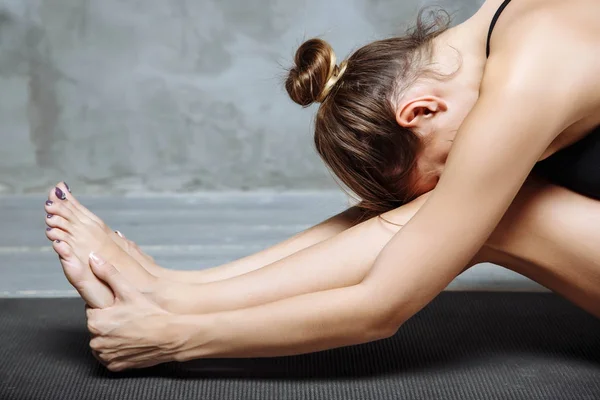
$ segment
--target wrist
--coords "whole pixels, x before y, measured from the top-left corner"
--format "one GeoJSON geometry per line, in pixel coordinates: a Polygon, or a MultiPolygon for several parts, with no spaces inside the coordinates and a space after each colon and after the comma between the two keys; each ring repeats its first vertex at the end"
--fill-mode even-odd
{"type": "Polygon", "coordinates": [[[210,344],[213,339],[211,335],[214,331],[211,327],[211,314],[201,314],[199,315],[172,315],[169,322],[169,328],[171,337],[175,338],[177,350],[174,355],[174,360],[180,362],[196,359],[210,357],[211,353],[210,344]]]}

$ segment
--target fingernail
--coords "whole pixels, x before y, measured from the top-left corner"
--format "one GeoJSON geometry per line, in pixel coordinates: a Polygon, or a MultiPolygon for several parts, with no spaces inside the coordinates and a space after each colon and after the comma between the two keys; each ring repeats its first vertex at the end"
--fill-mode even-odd
{"type": "Polygon", "coordinates": [[[47,214],[47,218],[51,218],[54,216],[51,214],[47,214]]]}
{"type": "Polygon", "coordinates": [[[98,265],[101,265],[105,263],[105,262],[101,257],[97,255],[93,252],[92,251],[89,255],[89,258],[93,261],[98,265]]]}
{"type": "Polygon", "coordinates": [[[49,231],[53,228],[48,227],[47,226],[46,231],[49,231]]]}
{"type": "Polygon", "coordinates": [[[55,193],[58,198],[62,200],[64,200],[66,199],[66,195],[64,193],[60,188],[56,187],[55,189],[55,193]]]}
{"type": "Polygon", "coordinates": [[[45,204],[49,206],[53,204],[53,202],[49,200],[47,200],[45,204]]]}
{"type": "Polygon", "coordinates": [[[115,233],[122,238],[126,238],[124,236],[120,231],[116,230],[115,233]]]}
{"type": "Polygon", "coordinates": [[[66,182],[63,182],[65,186],[69,193],[71,193],[71,190],[66,182]]]}
{"type": "Polygon", "coordinates": [[[55,243],[60,243],[60,240],[55,240],[55,243]]]}

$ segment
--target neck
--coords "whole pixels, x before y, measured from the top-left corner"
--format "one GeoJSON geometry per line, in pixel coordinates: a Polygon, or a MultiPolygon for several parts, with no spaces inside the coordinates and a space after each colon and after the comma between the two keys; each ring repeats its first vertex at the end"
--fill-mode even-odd
{"type": "Polygon", "coordinates": [[[462,23],[450,29],[436,39],[439,49],[445,47],[450,47],[458,51],[465,56],[471,55],[475,57],[485,56],[485,50],[487,42],[487,37],[491,22],[494,15],[504,0],[487,0],[471,17],[462,23]]]}
{"type": "Polygon", "coordinates": [[[454,90],[458,86],[471,92],[478,93],[486,61],[486,50],[487,36],[492,18],[504,0],[487,0],[475,14],[464,22],[451,28],[434,39],[433,63],[439,66],[440,72],[444,74],[451,74],[456,72],[448,82],[454,90]]]}

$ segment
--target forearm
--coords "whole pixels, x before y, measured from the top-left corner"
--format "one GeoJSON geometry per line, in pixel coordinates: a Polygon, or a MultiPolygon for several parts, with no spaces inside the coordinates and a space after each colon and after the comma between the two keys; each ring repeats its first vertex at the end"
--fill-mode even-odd
{"type": "MultiPolygon", "coordinates": [[[[378,314],[377,310],[364,311],[364,304],[373,305],[377,299],[363,296],[364,303],[350,303],[351,293],[358,286],[354,282],[347,292],[342,288],[311,293],[237,310],[192,316],[174,316],[189,334],[189,341],[185,342],[181,358],[274,356],[304,353],[377,339],[393,333],[394,326],[383,326],[373,319],[369,320],[364,314],[378,314]],[[351,323],[345,318],[352,314],[351,323]],[[350,309],[357,306],[355,313],[350,309]]],[[[591,292],[600,298],[597,284],[600,274],[595,251],[590,252],[597,232],[600,203],[553,186],[531,182],[522,189],[517,198],[476,259],[471,262],[491,261],[508,266],[557,291],[584,308],[598,316],[597,301],[589,302],[591,292]]],[[[414,211],[400,213],[400,209],[386,214],[387,218],[401,223],[410,218],[414,211]]],[[[357,276],[364,276],[372,264],[368,264],[357,276]]]]}
{"type": "Polygon", "coordinates": [[[352,207],[288,239],[269,248],[232,262],[216,267],[197,271],[163,270],[160,277],[175,281],[194,283],[202,283],[218,281],[241,275],[256,270],[273,263],[299,251],[321,242],[360,223],[360,212],[357,207],[352,207]]]}
{"type": "MultiPolygon", "coordinates": [[[[160,304],[169,311],[181,314],[196,313],[208,313],[250,307],[308,293],[354,285],[361,282],[368,273],[381,250],[401,227],[388,224],[377,218],[373,218],[319,243],[290,255],[267,266],[234,278],[202,284],[169,283],[161,293],[160,304]]],[[[471,261],[462,267],[467,268],[480,262],[489,261],[506,264],[507,257],[497,257],[506,254],[518,257],[532,254],[523,254],[523,248],[534,248],[531,241],[537,237],[529,233],[540,228],[538,215],[542,214],[547,205],[538,199],[544,194],[538,194],[540,188],[526,185],[492,236],[491,246],[485,245],[471,261]]],[[[407,223],[427,198],[428,194],[408,204],[384,214],[384,219],[401,225],[407,223]]],[[[544,251],[540,245],[535,248],[544,251]]]]}
{"type": "Polygon", "coordinates": [[[369,307],[371,297],[359,285],[350,287],[312,293],[245,309],[212,314],[174,316],[172,325],[187,339],[175,359],[182,361],[200,358],[266,357],[292,355],[363,343],[382,338],[390,335],[389,327],[379,323],[376,311],[369,307]]]}
{"type": "MultiPolygon", "coordinates": [[[[160,292],[159,302],[165,309],[179,314],[196,313],[207,313],[249,307],[307,293],[354,285],[361,281],[382,248],[400,227],[389,226],[377,219],[371,219],[338,234],[259,269],[228,279],[200,284],[178,283],[167,283],[160,292]]],[[[391,213],[398,220],[408,220],[410,216],[407,209],[403,208],[391,213]]]]}

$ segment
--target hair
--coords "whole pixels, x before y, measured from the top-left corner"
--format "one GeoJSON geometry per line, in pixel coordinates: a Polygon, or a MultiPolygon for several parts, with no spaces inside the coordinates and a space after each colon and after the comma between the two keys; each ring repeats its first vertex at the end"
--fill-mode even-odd
{"type": "Polygon", "coordinates": [[[301,45],[294,56],[295,65],[289,72],[285,85],[287,91],[293,101],[305,107],[315,102],[321,102],[315,121],[315,139],[316,150],[329,168],[342,184],[359,198],[360,202],[357,207],[362,211],[362,220],[398,207],[413,198],[414,193],[412,177],[417,156],[423,143],[416,133],[399,125],[396,120],[396,103],[402,93],[418,78],[428,73],[436,74],[426,66],[431,60],[433,51],[432,40],[450,27],[450,15],[442,10],[430,13],[435,17],[428,21],[424,17],[426,9],[421,9],[415,26],[407,30],[405,36],[375,41],[360,48],[339,66],[336,65],[335,53],[328,43],[320,39],[311,39],[301,45]]]}

